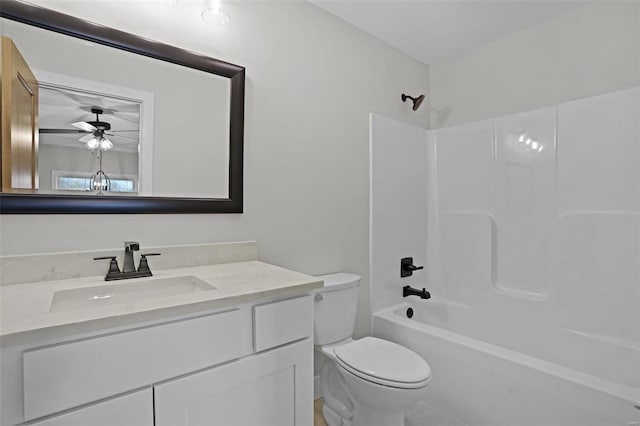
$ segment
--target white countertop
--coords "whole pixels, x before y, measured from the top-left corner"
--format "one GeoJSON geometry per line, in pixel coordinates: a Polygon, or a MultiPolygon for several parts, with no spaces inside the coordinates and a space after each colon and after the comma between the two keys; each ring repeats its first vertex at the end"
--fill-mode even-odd
{"type": "Polygon", "coordinates": [[[100,276],[0,286],[0,338],[23,333],[41,332],[66,334],[71,332],[88,331],[170,316],[252,302],[265,298],[308,293],[323,286],[321,279],[258,261],[241,262],[160,270],[154,273],[154,277],[107,282],[100,276]],[[187,276],[194,276],[215,287],[215,290],[142,300],[133,303],[117,304],[89,309],[79,309],[60,312],[50,312],[52,299],[55,291],[125,283],[138,283],[151,279],[187,276]]]}

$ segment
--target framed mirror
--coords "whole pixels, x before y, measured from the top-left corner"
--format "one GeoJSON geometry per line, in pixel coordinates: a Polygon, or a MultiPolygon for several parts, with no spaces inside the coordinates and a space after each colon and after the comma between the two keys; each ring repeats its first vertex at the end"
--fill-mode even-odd
{"type": "MultiPolygon", "coordinates": [[[[35,128],[39,142],[33,151],[31,163],[31,186],[12,183],[6,160],[17,157],[14,148],[2,146],[2,191],[0,195],[0,213],[97,213],[241,213],[243,209],[243,149],[245,68],[90,22],[69,15],[14,0],[3,0],[0,15],[3,19],[3,50],[6,35],[27,60],[40,89],[35,128]],[[76,60],[69,68],[69,51],[76,60]]],[[[14,124],[3,111],[3,140],[7,131],[15,133],[14,124]]]]}

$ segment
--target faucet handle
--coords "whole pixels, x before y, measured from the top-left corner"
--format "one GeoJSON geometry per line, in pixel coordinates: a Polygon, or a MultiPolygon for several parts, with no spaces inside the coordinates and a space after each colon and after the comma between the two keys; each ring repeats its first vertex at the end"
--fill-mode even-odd
{"type": "Polygon", "coordinates": [[[162,254],[160,253],[144,253],[146,254],[141,254],[141,259],[145,259],[146,261],[146,257],[151,256],[159,256],[162,254]]]}
{"type": "Polygon", "coordinates": [[[401,259],[401,265],[400,274],[401,278],[412,276],[413,272],[415,271],[424,269],[424,266],[417,266],[413,264],[413,257],[407,257],[401,259]]]}
{"type": "Polygon", "coordinates": [[[116,256],[107,256],[103,257],[96,257],[92,259],[95,260],[110,260],[109,270],[107,274],[108,276],[115,273],[121,273],[117,261],[116,256]]]}
{"type": "Polygon", "coordinates": [[[160,253],[147,253],[145,254],[141,254],[138,270],[138,272],[147,272],[151,275],[150,267],[149,269],[147,258],[149,256],[159,256],[162,254],[160,253]]]}

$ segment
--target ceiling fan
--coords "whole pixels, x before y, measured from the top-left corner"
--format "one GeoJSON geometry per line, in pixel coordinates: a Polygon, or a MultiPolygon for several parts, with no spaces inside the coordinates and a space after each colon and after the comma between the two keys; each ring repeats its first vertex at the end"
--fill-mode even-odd
{"type": "Polygon", "coordinates": [[[78,129],[51,129],[43,128],[39,130],[40,133],[49,134],[88,133],[79,139],[80,142],[85,143],[89,149],[94,149],[98,148],[103,151],[113,148],[113,143],[105,135],[115,136],[137,142],[137,140],[123,135],[116,135],[116,132],[127,132],[131,130],[123,130],[117,131],[111,130],[111,123],[100,120],[100,115],[105,112],[102,108],[92,107],[90,112],[96,115],[95,121],[82,121],[69,123],[78,129]]]}

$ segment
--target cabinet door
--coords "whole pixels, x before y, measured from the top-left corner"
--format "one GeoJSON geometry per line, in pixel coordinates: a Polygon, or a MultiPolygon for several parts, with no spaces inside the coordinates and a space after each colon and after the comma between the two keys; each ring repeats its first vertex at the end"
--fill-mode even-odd
{"type": "Polygon", "coordinates": [[[313,389],[312,382],[312,355],[313,347],[310,338],[305,340],[262,353],[250,356],[229,364],[197,373],[159,385],[155,387],[155,426],[312,426],[313,389]]]}
{"type": "Polygon", "coordinates": [[[39,136],[38,129],[38,83],[30,68],[12,40],[6,37],[2,37],[2,72],[0,72],[2,89],[0,92],[2,96],[1,103],[2,107],[1,152],[1,174],[2,192],[9,192],[13,189],[38,189],[37,157],[39,136]]]}
{"type": "Polygon", "coordinates": [[[151,388],[129,394],[59,415],[51,417],[45,420],[29,423],[29,425],[36,426],[116,426],[153,426],[153,398],[151,388]]]}
{"type": "Polygon", "coordinates": [[[251,353],[251,326],[249,310],[232,309],[227,311],[116,333],[101,335],[87,339],[31,349],[23,353],[24,397],[24,415],[26,420],[34,419],[146,386],[236,359],[251,353]]]}

